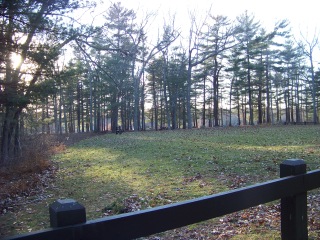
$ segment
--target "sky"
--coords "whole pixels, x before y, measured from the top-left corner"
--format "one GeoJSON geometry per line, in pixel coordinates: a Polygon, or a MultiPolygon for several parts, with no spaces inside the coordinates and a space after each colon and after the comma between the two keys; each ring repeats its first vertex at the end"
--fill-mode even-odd
{"type": "Polygon", "coordinates": [[[211,7],[213,15],[223,15],[227,16],[231,19],[233,19],[246,11],[249,13],[253,13],[256,19],[260,21],[262,26],[268,29],[273,27],[276,22],[280,20],[287,19],[290,21],[292,29],[295,35],[301,32],[305,35],[314,35],[315,30],[320,23],[320,17],[319,10],[320,4],[319,0],[270,0],[266,1],[258,0],[119,0],[126,8],[138,9],[144,11],[156,11],[158,16],[158,21],[169,13],[176,13],[176,17],[177,25],[185,26],[188,18],[188,11],[194,11],[201,13],[205,13],[211,7]]]}

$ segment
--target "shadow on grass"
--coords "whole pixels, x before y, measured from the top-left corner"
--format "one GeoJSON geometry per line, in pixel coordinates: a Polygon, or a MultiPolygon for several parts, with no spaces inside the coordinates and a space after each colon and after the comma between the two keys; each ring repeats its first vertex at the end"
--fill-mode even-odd
{"type": "MultiPolygon", "coordinates": [[[[206,129],[151,132],[138,132],[126,133],[119,135],[109,134],[84,140],[68,148],[65,153],[56,155],[53,160],[60,166],[54,188],[50,191],[51,197],[46,203],[50,203],[59,198],[72,198],[83,204],[87,208],[88,219],[101,217],[108,206],[113,206],[132,195],[136,195],[144,199],[144,207],[151,207],[211,194],[226,190],[231,186],[239,187],[233,184],[240,180],[246,185],[279,177],[279,164],[284,160],[290,158],[303,158],[311,169],[319,168],[319,126],[287,126],[283,127],[206,129]]],[[[28,215],[27,210],[22,208],[21,216],[28,215]]],[[[20,231],[28,229],[27,225],[20,231]]],[[[35,222],[40,230],[39,223],[35,222]]]]}

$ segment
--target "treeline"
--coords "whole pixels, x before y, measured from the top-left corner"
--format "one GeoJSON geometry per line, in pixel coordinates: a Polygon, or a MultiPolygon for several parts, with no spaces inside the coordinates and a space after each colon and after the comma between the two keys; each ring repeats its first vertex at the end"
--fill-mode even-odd
{"type": "Polygon", "coordinates": [[[112,3],[103,16],[103,22],[100,26],[76,25],[70,14],[74,10],[85,7],[90,8],[94,5],[85,6],[77,1],[20,1],[4,1],[1,10],[1,39],[3,47],[0,54],[1,71],[0,90],[1,142],[1,154],[2,162],[6,162],[19,151],[19,140],[21,135],[44,133],[66,133],[96,131],[115,131],[119,127],[125,130],[168,129],[221,126],[226,125],[245,125],[302,122],[318,122],[319,80],[319,70],[314,67],[314,52],[319,47],[317,35],[310,41],[302,36],[301,41],[296,41],[289,29],[289,23],[285,21],[277,22],[272,30],[266,30],[252,14],[245,12],[235,19],[229,19],[224,16],[216,16],[211,13],[201,22],[192,13],[188,22],[190,28],[188,34],[180,32],[174,25],[174,18],[164,24],[157,38],[148,35],[148,28],[152,14],[142,19],[137,17],[137,13],[118,3],[112,3]],[[73,57],[66,64],[61,61],[66,45],[73,48],[73,57]]]}

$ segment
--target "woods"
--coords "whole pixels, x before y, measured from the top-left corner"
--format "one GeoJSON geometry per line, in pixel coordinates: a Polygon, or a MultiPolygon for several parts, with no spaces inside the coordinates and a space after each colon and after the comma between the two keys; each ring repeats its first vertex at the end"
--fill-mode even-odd
{"type": "Polygon", "coordinates": [[[275,22],[273,29],[267,29],[259,21],[259,17],[246,11],[235,19],[230,19],[226,16],[216,16],[213,9],[203,19],[195,13],[190,13],[188,21],[189,31],[184,33],[176,24],[174,16],[163,22],[162,26],[155,26],[154,13],[148,13],[143,16],[119,3],[113,3],[104,11],[98,24],[93,24],[94,18],[89,13],[96,4],[85,1],[62,0],[4,1],[1,5],[0,97],[1,155],[0,165],[6,165],[18,158],[21,153],[21,137],[43,133],[115,132],[118,126],[127,131],[171,129],[221,126],[312,122],[318,123],[319,80],[320,72],[315,63],[315,50],[320,47],[316,32],[311,40],[306,35],[294,36],[290,30],[290,23],[286,21],[275,22]],[[85,17],[87,21],[79,22],[79,11],[85,11],[85,17]],[[155,37],[149,29],[159,27],[158,33],[155,37]]]}

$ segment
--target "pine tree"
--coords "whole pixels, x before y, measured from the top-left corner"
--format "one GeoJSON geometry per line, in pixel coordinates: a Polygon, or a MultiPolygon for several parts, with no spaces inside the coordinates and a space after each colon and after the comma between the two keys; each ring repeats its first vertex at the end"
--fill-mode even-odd
{"type": "Polygon", "coordinates": [[[62,17],[69,12],[79,7],[78,1],[59,0],[55,1],[33,1],[29,2],[21,0],[14,1],[8,0],[4,0],[1,6],[1,32],[2,46],[0,63],[3,71],[4,78],[1,84],[1,103],[4,114],[2,125],[1,159],[0,164],[9,164],[13,159],[19,155],[20,149],[20,141],[19,124],[21,114],[28,104],[33,93],[32,88],[43,75],[47,74],[49,70],[53,68],[53,61],[56,60],[64,46],[77,37],[77,32],[73,29],[69,28],[62,17]],[[13,61],[13,55],[19,56],[20,61],[15,63],[13,61]],[[32,77],[29,79],[27,75],[32,77]]]}
{"type": "Polygon", "coordinates": [[[252,72],[254,69],[254,61],[257,57],[256,47],[257,41],[257,35],[260,28],[260,22],[256,21],[253,15],[248,15],[247,11],[238,17],[237,16],[238,26],[238,33],[236,36],[241,46],[242,53],[244,57],[243,66],[246,70],[247,74],[246,78],[247,82],[245,88],[246,86],[248,96],[249,114],[249,124],[252,125],[254,124],[253,105],[253,87],[252,72]]]}

